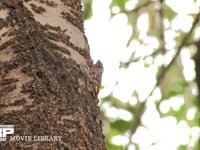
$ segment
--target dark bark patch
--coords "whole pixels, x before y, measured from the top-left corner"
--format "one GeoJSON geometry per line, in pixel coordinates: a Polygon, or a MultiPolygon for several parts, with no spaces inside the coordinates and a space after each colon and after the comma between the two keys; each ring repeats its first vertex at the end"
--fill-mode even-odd
{"type": "Polygon", "coordinates": [[[81,0],[62,0],[60,1],[64,3],[64,5],[66,5],[71,8],[73,9],[81,12],[82,10],[81,0]]]}
{"type": "Polygon", "coordinates": [[[8,48],[8,46],[10,46],[13,42],[12,38],[11,40],[8,41],[0,45],[0,51],[4,49],[8,48]]]}
{"type": "Polygon", "coordinates": [[[44,8],[40,6],[34,5],[36,4],[31,3],[30,5],[32,10],[36,13],[41,14],[45,12],[46,11],[45,8],[44,8]]]}
{"type": "Polygon", "coordinates": [[[52,7],[56,7],[57,5],[54,1],[44,0],[39,0],[40,2],[41,3],[46,4],[48,6],[52,7]]]}
{"type": "Polygon", "coordinates": [[[82,31],[84,31],[83,27],[82,18],[81,19],[77,17],[77,18],[74,17],[67,12],[63,12],[63,10],[61,13],[62,17],[77,27],[82,31]]]}

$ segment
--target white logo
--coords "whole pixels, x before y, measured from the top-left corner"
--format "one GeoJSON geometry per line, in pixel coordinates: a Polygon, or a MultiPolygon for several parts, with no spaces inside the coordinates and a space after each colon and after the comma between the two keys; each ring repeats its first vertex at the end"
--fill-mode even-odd
{"type": "Polygon", "coordinates": [[[14,132],[14,125],[0,125],[0,141],[6,141],[6,136],[9,134],[13,134],[14,132]]]}

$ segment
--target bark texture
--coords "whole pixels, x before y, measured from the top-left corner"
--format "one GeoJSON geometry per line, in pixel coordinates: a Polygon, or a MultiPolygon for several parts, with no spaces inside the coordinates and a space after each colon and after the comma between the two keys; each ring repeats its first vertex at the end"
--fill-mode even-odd
{"type": "Polygon", "coordinates": [[[0,0],[0,111],[0,125],[15,125],[15,130],[14,134],[10,136],[31,136],[35,135],[40,136],[62,136],[61,141],[51,142],[29,141],[9,141],[9,136],[7,136],[7,142],[0,142],[0,149],[5,150],[26,149],[30,149],[46,150],[50,149],[55,150],[57,149],[62,150],[103,150],[105,148],[101,126],[100,111],[94,93],[86,89],[86,84],[89,79],[89,69],[88,62],[91,62],[87,41],[84,35],[81,4],[81,0],[56,0],[52,1],[46,0],[0,0]]]}

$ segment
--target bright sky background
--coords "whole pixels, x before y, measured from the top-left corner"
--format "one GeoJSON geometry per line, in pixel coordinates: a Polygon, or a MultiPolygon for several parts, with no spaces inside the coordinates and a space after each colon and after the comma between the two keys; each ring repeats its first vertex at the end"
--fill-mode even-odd
{"type": "MultiPolygon", "coordinates": [[[[140,99],[144,100],[146,98],[156,82],[155,76],[157,72],[157,66],[161,63],[168,63],[174,54],[173,52],[168,54],[166,58],[157,58],[157,64],[148,68],[144,68],[144,63],[133,63],[128,69],[119,69],[119,61],[125,61],[129,59],[133,49],[140,49],[141,54],[137,52],[136,55],[140,56],[147,52],[147,50],[159,47],[157,39],[153,38],[147,37],[144,29],[140,36],[149,44],[145,45],[141,45],[136,41],[132,41],[129,48],[125,47],[131,32],[131,28],[127,26],[127,20],[126,15],[122,14],[116,16],[111,20],[109,20],[109,5],[112,0],[94,0],[93,9],[93,18],[86,21],[85,26],[86,35],[88,38],[89,43],[93,60],[96,61],[99,59],[103,62],[104,66],[103,84],[105,88],[101,91],[100,96],[107,96],[112,90],[114,96],[123,102],[128,102],[134,105],[136,101],[132,95],[135,89],[139,94],[140,99]],[[116,81],[118,82],[116,87],[116,81]]],[[[190,148],[194,144],[194,140],[200,136],[199,128],[197,127],[190,128],[188,124],[184,121],[179,122],[172,116],[162,117],[162,119],[157,111],[156,112],[154,101],[160,98],[160,92],[158,88],[154,93],[151,101],[147,102],[147,109],[142,119],[147,128],[140,127],[132,138],[133,141],[139,143],[141,150],[176,150],[177,145],[189,143],[188,148],[190,148]]],[[[166,26],[170,26],[172,30],[167,30],[165,34],[167,42],[166,45],[167,48],[174,49],[175,44],[174,41],[176,34],[174,30],[180,30],[187,32],[191,27],[193,20],[188,14],[197,13],[199,10],[200,0],[194,5],[192,0],[185,0],[180,2],[179,0],[166,0],[166,4],[172,7],[179,14],[170,25],[166,20],[166,26]]],[[[181,53],[181,58],[184,59],[184,78],[189,81],[193,80],[195,76],[194,71],[194,64],[190,57],[190,53],[188,49],[184,49],[181,53]]],[[[121,110],[110,106],[106,102],[102,107],[107,110],[107,115],[112,118],[116,118],[119,117],[128,120],[132,119],[131,114],[125,110],[121,110]]],[[[183,97],[179,96],[170,99],[169,101],[163,101],[160,106],[160,108],[163,113],[167,113],[171,107],[175,110],[185,103],[183,97]]],[[[128,143],[128,139],[125,134],[121,136],[117,136],[112,139],[112,142],[116,144],[124,145],[128,143]]],[[[139,18],[138,23],[142,29],[148,28],[148,16],[143,15],[139,18]]],[[[194,119],[194,116],[197,111],[196,108],[191,108],[187,114],[187,118],[191,120],[194,119]]],[[[135,1],[134,0],[130,0],[129,4],[133,6],[135,1]]],[[[129,150],[135,150],[134,145],[129,150]]],[[[200,29],[196,36],[199,37],[200,29]]],[[[128,4],[126,8],[131,8],[128,4]]],[[[152,62],[151,58],[149,58],[149,62],[152,62]]]]}

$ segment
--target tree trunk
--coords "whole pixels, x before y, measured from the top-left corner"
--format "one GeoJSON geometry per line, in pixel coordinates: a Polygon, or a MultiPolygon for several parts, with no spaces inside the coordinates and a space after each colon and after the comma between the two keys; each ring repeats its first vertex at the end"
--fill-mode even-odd
{"type": "MultiPolygon", "coordinates": [[[[0,125],[14,125],[14,133],[7,132],[6,141],[0,141],[0,150],[7,150],[24,149],[53,150],[104,150],[105,148],[101,125],[100,112],[98,105],[96,92],[87,88],[87,83],[91,80],[90,75],[91,61],[88,44],[84,34],[82,19],[81,0],[56,0],[52,1],[46,0],[0,0],[0,112],[0,125]]],[[[0,140],[3,136],[3,130],[6,126],[0,126],[0,140]]],[[[11,131],[10,127],[7,131],[11,131]]]]}

